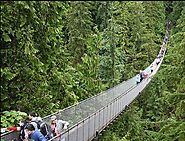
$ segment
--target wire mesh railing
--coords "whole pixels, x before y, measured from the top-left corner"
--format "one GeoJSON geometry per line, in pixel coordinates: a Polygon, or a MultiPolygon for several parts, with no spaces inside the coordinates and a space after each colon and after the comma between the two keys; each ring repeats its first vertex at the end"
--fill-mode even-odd
{"type": "MultiPolygon", "coordinates": [[[[63,131],[61,134],[61,138],[60,140],[71,141],[85,141],[90,140],[94,137],[95,137],[97,131],[99,132],[117,116],[120,112],[124,110],[125,106],[129,105],[147,85],[150,82],[151,78],[149,77],[137,85],[136,84],[136,76],[134,76],[134,77],[128,80],[121,83],[116,86],[101,93],[97,95],[87,99],[75,105],[73,105],[48,116],[47,116],[42,119],[49,124],[51,115],[56,115],[58,119],[61,119],[69,122],[70,124],[68,129],[63,131]]],[[[17,132],[13,131],[7,133],[1,134],[1,140],[4,141],[12,141],[18,138],[18,136],[17,132]]],[[[159,68],[162,61],[164,57],[164,53],[159,64],[157,65],[151,75],[155,74],[159,68]]],[[[150,73],[150,64],[144,71],[150,73]]],[[[55,137],[50,140],[51,141],[59,140],[58,138],[59,137],[55,137]]],[[[168,35],[169,31],[167,29],[165,37],[168,35]]],[[[151,64],[155,64],[155,61],[151,63],[151,64]]]]}
{"type": "Polygon", "coordinates": [[[158,64],[154,70],[149,76],[146,80],[145,78],[141,83],[140,82],[137,86],[135,82],[134,81],[134,86],[127,91],[122,93],[107,103],[102,107],[95,112],[90,115],[66,130],[61,133],[59,138],[58,136],[57,136],[51,139],[50,141],[59,141],[57,140],[66,141],[89,141],[93,139],[96,135],[97,130],[99,133],[104,128],[116,117],[124,110],[126,106],[130,104],[140,93],[147,85],[151,80],[151,78],[150,76],[155,74],[159,68],[162,62],[164,55],[161,59],[160,63],[158,64]]]}
{"type": "MultiPolygon", "coordinates": [[[[144,87],[146,85],[145,81],[144,81],[136,87],[136,76],[132,78],[106,91],[105,91],[98,95],[81,102],[77,105],[75,105],[43,118],[44,121],[49,123],[51,115],[56,115],[58,119],[62,119],[69,122],[71,126],[69,126],[68,131],[65,131],[62,135],[62,136],[65,140],[74,141],[86,141],[95,136],[96,131],[99,131],[115,118],[124,108],[126,106],[130,104],[144,87]],[[92,124],[94,125],[95,123],[95,127],[91,126],[92,124]],[[120,100],[117,99],[120,98],[120,100]]],[[[9,134],[11,135],[2,136],[0,140],[5,140],[9,141],[14,139],[18,137],[17,136],[16,132],[13,132],[9,134]]],[[[55,137],[54,138],[50,140],[59,140],[57,139],[59,138],[55,137]]],[[[157,70],[157,68],[156,68],[154,72],[154,74],[157,70]]],[[[159,64],[158,67],[160,66],[159,64]]],[[[146,70],[149,68],[145,69],[146,70]]]]}
{"type": "MultiPolygon", "coordinates": [[[[43,118],[43,121],[47,122],[49,125],[50,119],[50,118],[52,115],[56,115],[58,119],[61,119],[69,122],[70,123],[69,127],[73,126],[74,125],[80,121],[86,118],[90,115],[94,113],[98,110],[107,105],[107,103],[108,103],[123,93],[127,92],[127,91],[135,85],[135,77],[121,83],[114,87],[107,90],[108,91],[101,92],[101,93],[97,95],[80,102],[79,104],[73,105],[57,112],[53,114],[47,116],[43,118]]],[[[18,136],[18,135],[16,131],[12,131],[1,135],[1,140],[10,141],[11,141],[17,138],[18,136]]]]}

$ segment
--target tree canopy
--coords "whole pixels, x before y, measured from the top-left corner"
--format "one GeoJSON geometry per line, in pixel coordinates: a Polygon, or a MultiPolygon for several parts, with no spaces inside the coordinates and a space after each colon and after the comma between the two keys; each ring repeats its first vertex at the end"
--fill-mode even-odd
{"type": "Polygon", "coordinates": [[[1,40],[1,115],[5,117],[1,122],[5,126],[15,125],[18,119],[13,121],[7,121],[14,116],[20,116],[25,114],[21,112],[35,111],[42,117],[97,94],[102,91],[112,87],[134,76],[141,70],[147,67],[155,58],[162,44],[166,28],[166,23],[167,19],[171,20],[171,25],[170,40],[167,46],[168,50],[159,74],[154,78],[150,85],[144,92],[141,97],[134,102],[128,111],[124,113],[118,121],[111,128],[110,127],[100,140],[119,140],[123,141],[132,140],[162,140],[166,141],[177,140],[182,141],[185,137],[184,133],[185,105],[185,47],[185,3],[180,1],[150,1],[146,2],[142,1],[67,1],[63,2],[55,1],[3,1],[1,4],[1,26],[0,30],[1,40]],[[17,113],[14,111],[22,111],[17,113]]]}

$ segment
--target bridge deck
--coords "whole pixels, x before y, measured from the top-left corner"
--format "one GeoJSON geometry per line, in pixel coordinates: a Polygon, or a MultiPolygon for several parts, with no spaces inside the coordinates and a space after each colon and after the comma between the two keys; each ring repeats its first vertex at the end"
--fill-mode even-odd
{"type": "MultiPolygon", "coordinates": [[[[155,74],[158,70],[161,64],[165,54],[165,52],[164,52],[160,62],[159,64],[154,66],[154,70],[151,74],[150,71],[150,66],[147,67],[144,71],[148,72],[149,76],[137,85],[136,82],[136,76],[126,81],[121,83],[114,87],[97,95],[87,99],[75,105],[71,106],[59,111],[59,112],[47,116],[43,118],[44,121],[49,123],[51,115],[56,115],[58,119],[62,119],[69,122],[70,123],[69,128],[65,130],[61,133],[61,137],[62,137],[61,141],[86,141],[91,140],[96,136],[96,132],[99,132],[104,128],[116,117],[134,100],[147,85],[151,80],[151,76],[155,74]]],[[[7,133],[1,134],[1,140],[7,141],[11,141],[18,137],[17,132],[9,132],[7,133]]],[[[55,137],[51,139],[49,140],[51,141],[57,141],[59,137],[55,137]]],[[[155,60],[150,64],[156,64],[155,60]]],[[[165,38],[168,34],[168,30],[167,32],[165,38]]],[[[166,45],[167,41],[163,46],[166,45]]]]}

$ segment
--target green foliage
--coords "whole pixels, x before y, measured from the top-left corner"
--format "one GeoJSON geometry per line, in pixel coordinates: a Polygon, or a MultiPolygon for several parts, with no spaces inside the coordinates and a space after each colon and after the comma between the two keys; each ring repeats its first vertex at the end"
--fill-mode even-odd
{"type": "Polygon", "coordinates": [[[5,110],[12,109],[24,111],[30,111],[30,109],[37,112],[48,114],[48,110],[52,112],[53,107],[54,109],[62,107],[54,103],[57,103],[56,99],[51,99],[53,93],[55,95],[55,90],[51,85],[56,81],[51,79],[53,74],[51,70],[63,67],[62,61],[64,64],[65,62],[62,56],[63,52],[62,46],[63,42],[60,38],[62,37],[61,27],[61,14],[63,14],[65,10],[65,4],[56,2],[13,2],[9,3],[5,3],[1,4],[2,14],[2,24],[1,29],[2,35],[8,35],[11,39],[11,44],[6,43],[9,37],[4,38],[3,43],[3,50],[1,50],[2,62],[2,69],[1,67],[2,74],[1,76],[4,83],[1,85],[2,89],[3,99],[0,100],[4,103],[2,108],[5,110]]]}
{"type": "MultiPolygon", "coordinates": [[[[185,25],[184,20],[184,8],[180,7],[182,8],[181,14],[178,15],[179,18],[176,22],[176,26],[172,28],[170,39],[168,46],[168,50],[163,63],[160,70],[150,83],[149,85],[138,99],[131,105],[130,109],[121,115],[119,119],[104,133],[102,137],[100,137],[101,140],[108,139],[108,136],[115,136],[119,139],[120,137],[124,137],[129,140],[138,141],[144,140],[145,141],[160,141],[158,140],[167,141],[183,141],[185,138],[185,113],[185,109],[184,102],[185,104],[184,78],[185,74],[184,61],[185,55],[184,34],[184,29],[185,25]]],[[[163,11],[163,8],[159,9],[159,8],[162,3],[158,2],[151,2],[153,5],[150,5],[150,2],[144,4],[145,5],[153,10],[163,11]],[[159,5],[154,5],[158,3],[159,5]]],[[[154,34],[158,33],[158,37],[161,31],[162,27],[157,27],[160,25],[156,23],[161,21],[159,21],[150,17],[150,18],[154,20],[152,28],[156,27],[154,34]],[[156,29],[160,30],[156,33],[156,29]]],[[[175,2],[174,11],[178,11],[176,5],[182,5],[182,3],[175,2]]],[[[174,12],[168,14],[173,17],[174,12]]],[[[147,15],[153,14],[148,11],[147,15]]],[[[156,12],[152,13],[156,15],[156,12]]],[[[160,19],[161,17],[156,16],[160,19]]]]}
{"type": "MultiPolygon", "coordinates": [[[[91,37],[87,39],[87,48],[86,55],[85,53],[83,58],[82,56],[82,63],[77,65],[78,72],[79,72],[84,75],[81,75],[78,77],[80,81],[81,85],[79,85],[79,88],[82,88],[87,92],[83,93],[80,91],[80,89],[76,89],[79,90],[76,92],[83,96],[80,97],[83,99],[84,99],[98,93],[102,90],[104,90],[103,86],[104,87],[99,78],[98,72],[99,70],[99,62],[100,58],[98,56],[98,52],[101,44],[102,38],[102,34],[97,31],[97,33],[92,35],[91,37]],[[87,95],[83,95],[86,93],[88,93],[87,95]]],[[[98,29],[94,29],[96,30],[98,29]]]]}
{"type": "Polygon", "coordinates": [[[2,127],[6,127],[19,126],[16,124],[20,122],[19,121],[23,119],[28,115],[24,112],[16,111],[11,110],[13,111],[3,111],[1,114],[1,127],[4,128],[2,127]]]}
{"type": "MultiPolygon", "coordinates": [[[[165,23],[166,17],[170,17],[174,26],[171,33],[168,52],[162,65],[159,74],[153,80],[141,97],[133,103],[132,107],[103,135],[100,140],[126,141],[129,140],[140,141],[177,140],[181,141],[184,139],[185,99],[184,95],[185,87],[185,59],[185,19],[185,15],[184,2],[175,2],[171,3],[156,1],[140,2],[142,1],[127,1],[125,2],[113,1],[98,2],[100,1],[76,2],[24,1],[1,2],[1,23],[0,34],[2,38],[1,45],[1,82],[2,123],[2,127],[14,126],[25,114],[24,112],[33,111],[37,112],[40,116],[44,116],[94,95],[104,90],[132,77],[142,69],[148,66],[155,58],[159,50],[165,31],[165,23]],[[166,13],[165,6],[173,7],[173,13],[166,13]],[[17,111],[9,111],[13,109],[17,111]]],[[[80,119],[80,113],[76,113],[80,119]]]]}
{"type": "Polygon", "coordinates": [[[82,62],[81,61],[81,57],[83,57],[85,53],[87,48],[87,44],[86,42],[89,36],[91,35],[92,31],[92,22],[90,10],[91,6],[91,2],[75,1],[77,2],[70,2],[70,6],[66,14],[66,25],[68,40],[67,48],[68,48],[70,55],[74,58],[71,60],[74,64],[82,62]]]}
{"type": "MultiPolygon", "coordinates": [[[[173,10],[171,14],[170,13],[169,17],[171,20],[173,25],[175,26],[178,24],[176,23],[179,18],[180,20],[181,12],[183,9],[185,5],[184,1],[173,1],[172,4],[173,10]]],[[[175,29],[173,29],[176,31],[179,31],[175,29]]]]}

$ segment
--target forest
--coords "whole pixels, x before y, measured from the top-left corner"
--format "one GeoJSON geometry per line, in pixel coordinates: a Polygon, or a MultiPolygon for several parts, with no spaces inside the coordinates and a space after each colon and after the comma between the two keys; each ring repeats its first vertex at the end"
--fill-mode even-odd
{"type": "Polygon", "coordinates": [[[1,26],[0,30],[1,44],[1,127],[8,127],[16,124],[24,114],[30,111],[35,111],[42,117],[91,97],[120,83],[127,80],[137,74],[148,66],[155,58],[162,44],[166,29],[166,21],[171,20],[170,38],[167,47],[167,52],[160,69],[147,88],[142,93],[129,107],[127,111],[120,115],[118,119],[99,136],[99,141],[184,141],[185,139],[185,1],[62,1],[1,1],[1,26]]]}

